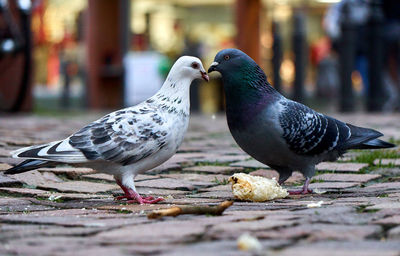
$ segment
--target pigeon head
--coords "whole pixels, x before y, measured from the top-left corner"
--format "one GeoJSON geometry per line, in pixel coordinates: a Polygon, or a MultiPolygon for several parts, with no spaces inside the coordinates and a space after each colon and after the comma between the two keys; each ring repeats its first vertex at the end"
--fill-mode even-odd
{"type": "Polygon", "coordinates": [[[230,94],[245,94],[258,91],[265,91],[274,93],[274,91],[268,82],[265,74],[253,59],[243,52],[237,49],[224,49],[217,53],[213,62],[209,68],[208,73],[215,71],[218,71],[222,76],[222,81],[226,92],[230,94]]]}
{"type": "Polygon", "coordinates": [[[207,73],[204,68],[200,59],[195,57],[189,56],[182,56],[176,61],[171,69],[169,76],[171,75],[179,77],[179,79],[186,78],[188,78],[192,80],[197,79],[203,79],[208,82],[209,80],[207,73]]]}
{"type": "Polygon", "coordinates": [[[208,73],[215,71],[220,72],[223,76],[229,73],[240,73],[248,69],[248,67],[254,67],[258,65],[247,55],[243,52],[237,49],[231,49],[226,49],[219,51],[215,57],[214,61],[208,69],[208,73]]]}

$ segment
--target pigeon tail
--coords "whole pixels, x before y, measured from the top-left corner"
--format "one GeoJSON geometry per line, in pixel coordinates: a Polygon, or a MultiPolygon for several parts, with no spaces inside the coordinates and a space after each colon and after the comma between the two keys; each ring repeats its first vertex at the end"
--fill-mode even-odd
{"type": "Polygon", "coordinates": [[[346,143],[346,148],[349,149],[370,149],[389,148],[397,146],[393,144],[376,138],[383,136],[383,134],[375,130],[367,128],[359,127],[350,124],[346,124],[350,129],[351,133],[351,137],[349,139],[346,143]]]}
{"type": "Polygon", "coordinates": [[[28,159],[17,165],[5,171],[4,174],[16,174],[25,172],[36,169],[42,167],[49,166],[55,163],[53,162],[42,160],[32,159],[28,159]]]}
{"type": "Polygon", "coordinates": [[[379,139],[375,139],[371,140],[356,146],[357,147],[353,147],[353,149],[376,149],[387,148],[391,148],[396,147],[396,145],[379,139]]]}

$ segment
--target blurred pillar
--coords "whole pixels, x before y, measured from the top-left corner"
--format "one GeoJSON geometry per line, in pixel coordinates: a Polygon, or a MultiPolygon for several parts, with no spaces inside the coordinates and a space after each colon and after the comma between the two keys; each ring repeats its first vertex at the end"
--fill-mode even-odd
{"type": "Polygon", "coordinates": [[[86,32],[88,72],[88,99],[90,108],[120,108],[123,104],[123,69],[122,60],[126,46],[120,42],[126,39],[122,30],[127,29],[126,24],[130,24],[128,17],[124,11],[130,11],[125,5],[129,5],[129,0],[110,1],[111,0],[88,0],[88,16],[87,18],[88,24],[86,32]]]}
{"type": "Polygon", "coordinates": [[[281,65],[283,56],[282,38],[281,36],[280,27],[279,23],[275,22],[273,22],[273,28],[272,26],[273,36],[273,56],[272,60],[273,70],[273,85],[276,90],[280,92],[282,91],[281,81],[280,70],[281,65]]]}
{"type": "Polygon", "coordinates": [[[307,58],[306,49],[306,41],[305,18],[303,13],[299,12],[294,15],[293,39],[292,41],[294,56],[295,75],[294,82],[294,92],[293,96],[294,100],[300,102],[304,102],[304,86],[306,67],[306,56],[307,58]]]}
{"type": "Polygon", "coordinates": [[[259,33],[260,25],[260,20],[261,0],[236,0],[236,21],[237,33],[235,42],[237,47],[248,55],[253,58],[258,64],[260,59],[260,31],[259,33]]]}
{"type": "Polygon", "coordinates": [[[353,92],[351,75],[354,68],[355,59],[356,35],[356,27],[353,23],[350,17],[349,11],[349,6],[346,2],[343,7],[343,17],[341,25],[341,36],[339,46],[339,63],[340,71],[339,69],[340,79],[340,103],[339,110],[342,112],[349,112],[354,110],[354,92],[353,92]]]}
{"type": "Polygon", "coordinates": [[[0,5],[1,15],[2,33],[0,36],[0,42],[1,46],[0,53],[0,63],[3,68],[0,74],[0,111],[8,111],[12,112],[23,111],[28,111],[32,110],[32,74],[32,57],[31,6],[30,2],[16,1],[3,1],[0,5]]]}
{"type": "Polygon", "coordinates": [[[367,111],[382,111],[385,100],[385,95],[383,85],[383,72],[384,62],[383,25],[383,21],[384,17],[381,8],[381,1],[375,0],[370,2],[371,6],[370,18],[368,23],[369,37],[368,64],[368,74],[369,86],[367,94],[367,111]]]}

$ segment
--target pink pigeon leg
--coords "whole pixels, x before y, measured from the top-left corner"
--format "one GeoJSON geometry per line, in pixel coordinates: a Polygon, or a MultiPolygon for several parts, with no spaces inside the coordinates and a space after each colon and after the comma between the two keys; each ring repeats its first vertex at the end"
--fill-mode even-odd
{"type": "Polygon", "coordinates": [[[312,193],[314,192],[310,189],[308,187],[310,183],[311,179],[308,177],[307,177],[303,187],[302,190],[288,191],[290,195],[294,195],[305,194],[312,193]]]}
{"type": "Polygon", "coordinates": [[[129,203],[137,203],[135,202],[142,204],[151,204],[156,203],[165,199],[161,198],[158,198],[154,199],[154,197],[150,196],[142,198],[137,192],[131,189],[124,186],[121,182],[117,180],[116,182],[121,188],[124,192],[126,194],[122,196],[118,196],[114,199],[118,200],[125,199],[129,200],[126,202],[129,203]]]}

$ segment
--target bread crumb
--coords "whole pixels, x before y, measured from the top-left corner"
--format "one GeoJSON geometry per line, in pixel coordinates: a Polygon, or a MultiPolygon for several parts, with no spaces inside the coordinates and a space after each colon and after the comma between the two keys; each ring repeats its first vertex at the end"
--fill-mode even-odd
{"type": "Polygon", "coordinates": [[[281,198],[285,198],[289,194],[286,189],[282,188],[275,179],[270,179],[259,176],[254,176],[244,173],[236,173],[230,177],[228,181],[232,183],[232,190],[233,194],[237,199],[257,202],[261,202],[274,199],[281,198]]]}
{"type": "Polygon", "coordinates": [[[246,251],[260,251],[262,248],[262,246],[258,239],[255,237],[254,237],[247,233],[243,233],[237,240],[237,245],[239,250],[246,251]]]}
{"type": "Polygon", "coordinates": [[[310,208],[316,208],[321,207],[324,202],[322,201],[318,201],[320,202],[312,203],[307,204],[307,207],[310,208]]]}

